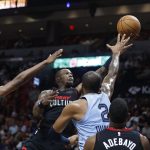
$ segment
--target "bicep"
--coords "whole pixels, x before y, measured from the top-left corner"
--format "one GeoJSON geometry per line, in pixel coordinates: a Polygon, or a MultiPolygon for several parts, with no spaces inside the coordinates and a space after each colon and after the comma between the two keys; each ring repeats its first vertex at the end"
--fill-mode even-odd
{"type": "Polygon", "coordinates": [[[65,128],[69,122],[73,117],[70,111],[66,105],[66,109],[65,107],[61,114],[55,122],[53,126],[53,127],[57,133],[61,133],[65,128]]]}

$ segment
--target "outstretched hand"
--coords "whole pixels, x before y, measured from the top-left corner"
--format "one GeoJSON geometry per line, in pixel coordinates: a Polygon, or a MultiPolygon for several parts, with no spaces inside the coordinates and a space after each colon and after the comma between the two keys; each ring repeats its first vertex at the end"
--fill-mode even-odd
{"type": "Polygon", "coordinates": [[[47,63],[51,63],[55,61],[58,57],[62,56],[63,50],[64,49],[60,49],[58,50],[51,55],[51,53],[47,59],[46,58],[47,63]]]}
{"type": "Polygon", "coordinates": [[[108,44],[106,44],[107,47],[112,50],[112,53],[122,53],[127,49],[133,45],[132,43],[130,44],[128,44],[128,43],[130,39],[130,37],[127,37],[127,39],[125,34],[121,37],[120,33],[119,35],[118,33],[117,42],[116,44],[112,46],[108,44]]]}

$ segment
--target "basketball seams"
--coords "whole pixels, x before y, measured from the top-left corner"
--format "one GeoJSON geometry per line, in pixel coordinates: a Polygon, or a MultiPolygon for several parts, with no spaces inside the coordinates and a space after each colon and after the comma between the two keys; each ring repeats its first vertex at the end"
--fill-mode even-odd
{"type": "Polygon", "coordinates": [[[132,29],[136,32],[137,31],[128,24],[124,21],[124,22],[128,27],[132,29]]]}
{"type": "Polygon", "coordinates": [[[123,34],[127,34],[125,35],[130,36],[132,34],[133,37],[137,37],[135,36],[139,35],[139,33],[141,29],[141,25],[139,21],[136,17],[133,17],[129,15],[127,16],[125,16],[119,19],[117,26],[117,28],[118,32],[122,35],[123,34]]]}
{"type": "Polygon", "coordinates": [[[131,28],[129,29],[130,31],[135,31],[132,33],[134,36],[138,36],[139,33],[137,33],[137,31],[124,21],[125,24],[126,24],[126,26],[128,26],[129,28],[131,28]],[[131,29],[131,30],[130,29],[131,29]]]}
{"type": "Polygon", "coordinates": [[[122,26],[124,30],[124,34],[125,32],[126,36],[129,36],[130,35],[132,30],[131,30],[125,26],[124,22],[122,20],[122,26]]]}
{"type": "MultiPolygon", "coordinates": [[[[124,20],[122,21],[129,20],[133,21],[134,20],[130,18],[121,19],[124,20]]],[[[136,21],[140,23],[137,19],[136,21]]]]}
{"type": "MultiPolygon", "coordinates": [[[[123,30],[125,34],[126,33],[127,36],[130,36],[131,32],[133,37],[134,36],[136,35],[134,31],[130,29],[133,29],[128,26],[128,29],[127,27],[124,29],[122,24],[122,28],[125,30],[123,30]]],[[[127,25],[125,26],[129,25],[124,22],[126,21],[122,22],[125,24],[123,25],[127,25]]]]}

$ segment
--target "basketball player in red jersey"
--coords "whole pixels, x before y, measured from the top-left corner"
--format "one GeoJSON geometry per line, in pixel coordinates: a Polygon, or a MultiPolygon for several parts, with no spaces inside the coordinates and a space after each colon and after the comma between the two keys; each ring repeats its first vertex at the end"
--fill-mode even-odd
{"type": "Polygon", "coordinates": [[[97,133],[96,135],[88,138],[85,144],[84,149],[85,150],[150,150],[150,144],[147,138],[136,131],[134,131],[130,129],[125,128],[126,122],[128,118],[128,107],[126,102],[122,99],[117,99],[113,101],[112,102],[110,106],[109,112],[109,116],[110,122],[109,128],[97,133]]]}
{"type": "Polygon", "coordinates": [[[55,52],[51,55],[48,56],[48,58],[34,66],[18,74],[14,79],[10,81],[6,84],[2,86],[0,86],[0,96],[5,96],[9,94],[15,90],[23,84],[28,80],[30,79],[41,70],[46,66],[51,63],[55,61],[55,59],[61,56],[63,51],[61,48],[60,50],[59,50],[55,52]]]}

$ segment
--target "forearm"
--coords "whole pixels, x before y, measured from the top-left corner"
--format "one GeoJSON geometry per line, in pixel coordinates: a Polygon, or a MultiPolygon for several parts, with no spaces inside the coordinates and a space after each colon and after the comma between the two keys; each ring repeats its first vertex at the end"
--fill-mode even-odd
{"type": "Polygon", "coordinates": [[[37,119],[40,119],[41,118],[43,114],[44,108],[41,108],[39,105],[39,103],[42,101],[40,100],[39,100],[34,104],[32,114],[33,112],[33,117],[37,119]]]}
{"type": "Polygon", "coordinates": [[[112,60],[109,66],[108,75],[109,73],[110,77],[113,77],[117,75],[119,68],[119,61],[120,53],[116,53],[112,55],[112,60]]]}
{"type": "Polygon", "coordinates": [[[102,91],[104,91],[109,97],[110,99],[114,89],[114,86],[118,72],[119,68],[119,61],[120,53],[114,53],[112,56],[112,60],[109,66],[109,70],[107,75],[104,79],[102,85],[102,91]]]}
{"type": "Polygon", "coordinates": [[[29,80],[30,79],[41,70],[47,65],[47,63],[45,59],[44,61],[43,61],[40,63],[20,73],[12,80],[6,84],[4,86],[0,87],[0,94],[1,96],[5,96],[7,95],[18,88],[20,86],[25,83],[25,81],[29,80]]]}
{"type": "Polygon", "coordinates": [[[49,90],[45,90],[41,92],[38,98],[38,101],[34,104],[33,111],[33,115],[35,118],[39,118],[42,117],[44,110],[49,107],[51,101],[58,95],[57,91],[49,90]]]}
{"type": "Polygon", "coordinates": [[[43,61],[32,67],[22,72],[15,77],[14,80],[16,80],[16,84],[26,81],[26,80],[31,78],[32,77],[44,68],[48,63],[47,64],[46,60],[43,61]]]}

